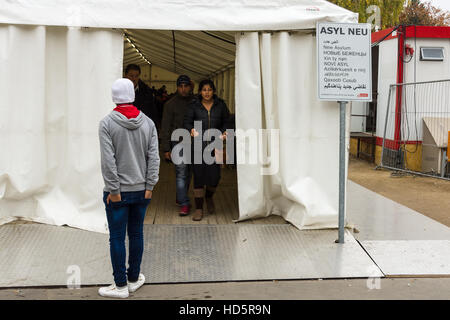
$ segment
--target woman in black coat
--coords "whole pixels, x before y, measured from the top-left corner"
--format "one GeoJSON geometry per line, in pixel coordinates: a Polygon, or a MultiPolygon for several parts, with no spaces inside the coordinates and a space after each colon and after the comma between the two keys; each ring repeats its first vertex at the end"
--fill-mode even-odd
{"type": "MultiPolygon", "coordinates": [[[[222,135],[219,139],[225,139],[227,126],[229,122],[229,111],[224,101],[215,95],[216,90],[214,84],[211,80],[207,79],[200,82],[199,87],[199,94],[192,102],[189,109],[185,115],[184,125],[194,139],[192,157],[193,161],[194,187],[194,193],[196,206],[196,210],[193,217],[194,222],[202,219],[203,215],[203,198],[206,198],[208,213],[211,214],[215,212],[215,206],[212,198],[220,179],[220,165],[214,160],[212,164],[207,164],[203,156],[203,152],[208,144],[212,142],[215,138],[207,133],[204,134],[207,129],[219,129],[222,135]],[[194,121],[201,121],[202,125],[202,132],[198,132],[194,127],[194,121]],[[197,144],[202,146],[200,151],[195,149],[196,144],[196,139],[202,140],[197,144]],[[195,158],[195,152],[201,160],[201,163],[196,163],[195,158]],[[210,136],[212,141],[208,141],[210,136]],[[201,151],[201,157],[198,154],[201,151]]],[[[215,160],[215,152],[213,147],[210,154],[215,160]]]]}

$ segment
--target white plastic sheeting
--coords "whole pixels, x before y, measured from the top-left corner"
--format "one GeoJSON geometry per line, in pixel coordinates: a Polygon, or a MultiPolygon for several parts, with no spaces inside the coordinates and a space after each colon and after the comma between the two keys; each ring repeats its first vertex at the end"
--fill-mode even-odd
{"type": "MultiPolygon", "coordinates": [[[[272,152],[272,166],[277,156],[279,162],[278,171],[272,175],[261,175],[262,161],[252,164],[238,164],[238,175],[240,220],[272,214],[282,215],[285,219],[301,229],[333,228],[338,226],[339,136],[339,105],[333,102],[322,102],[317,99],[317,74],[315,38],[312,34],[280,32],[271,34],[251,32],[237,34],[236,85],[236,129],[250,130],[257,129],[279,129],[279,153],[272,152]]],[[[237,151],[248,156],[252,153],[249,144],[239,145],[244,136],[237,134],[237,151]]]]}
{"type": "Polygon", "coordinates": [[[231,68],[227,70],[220,73],[211,79],[216,83],[217,95],[223,99],[226,102],[227,106],[231,113],[235,113],[235,68],[231,68]],[[223,82],[218,80],[223,78],[223,82]]]}
{"type": "Polygon", "coordinates": [[[355,22],[356,14],[323,0],[206,0],[173,0],[169,1],[161,0],[144,1],[138,0],[85,0],[81,1],[65,0],[42,0],[36,1],[0,0],[0,23],[65,26],[148,29],[163,30],[223,30],[227,31],[284,30],[314,28],[317,21],[341,22],[355,22]]]}
{"type": "MultiPolygon", "coordinates": [[[[341,22],[357,22],[357,14],[320,0],[285,0],[261,1],[257,0],[127,1],[86,0],[75,3],[67,0],[9,1],[0,0],[0,107],[0,224],[19,217],[34,221],[58,225],[64,224],[92,231],[107,232],[106,220],[101,199],[103,183],[101,177],[97,131],[99,121],[112,107],[110,84],[121,75],[123,60],[123,38],[118,30],[105,30],[96,28],[117,28],[167,30],[217,30],[228,31],[314,29],[318,21],[341,22]],[[81,26],[95,29],[64,28],[48,26],[81,26]],[[38,26],[12,26],[21,24],[38,26]]],[[[242,33],[237,34],[236,95],[237,127],[243,129],[280,128],[280,145],[279,170],[273,176],[261,176],[261,165],[238,165],[240,220],[272,213],[280,214],[299,228],[337,227],[338,171],[338,104],[318,102],[316,91],[315,41],[311,34],[281,32],[273,34],[242,33]]],[[[158,54],[159,62],[170,66],[174,48],[160,44],[158,54]]],[[[183,46],[187,50],[193,46],[201,49],[202,43],[191,39],[192,44],[183,46]]],[[[220,84],[227,90],[223,80],[228,78],[220,74],[220,84]]],[[[202,64],[190,67],[200,73],[202,64]]],[[[138,42],[139,32],[131,32],[138,42]]],[[[223,71],[224,64],[219,63],[218,69],[223,71]]],[[[144,46],[146,41],[137,43],[144,46]]],[[[151,53],[151,43],[147,49],[151,53]]]]}
{"type": "Polygon", "coordinates": [[[83,229],[107,233],[106,220],[102,202],[103,181],[101,175],[98,136],[98,123],[113,107],[110,88],[113,81],[121,76],[122,65],[123,39],[120,33],[103,29],[87,30],[76,28],[36,26],[12,26],[2,25],[0,29],[0,98],[0,193],[0,224],[22,217],[27,220],[57,225],[65,224],[83,229]]]}

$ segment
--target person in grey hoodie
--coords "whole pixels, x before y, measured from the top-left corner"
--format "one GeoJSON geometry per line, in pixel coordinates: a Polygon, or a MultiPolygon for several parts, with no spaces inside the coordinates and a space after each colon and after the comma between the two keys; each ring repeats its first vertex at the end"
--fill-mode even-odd
{"type": "Polygon", "coordinates": [[[117,79],[112,86],[112,98],[117,107],[100,121],[99,128],[99,134],[101,157],[101,168],[105,186],[103,196],[110,235],[109,239],[111,260],[113,269],[114,284],[99,289],[99,295],[107,297],[126,298],[145,283],[145,276],[140,272],[143,250],[143,224],[147,207],[152,197],[152,190],[158,181],[160,161],[158,149],[158,138],[154,122],[131,103],[136,98],[133,83],[128,79],[117,79]],[[125,263],[126,258],[125,237],[128,230],[129,249],[128,270],[125,263]]]}

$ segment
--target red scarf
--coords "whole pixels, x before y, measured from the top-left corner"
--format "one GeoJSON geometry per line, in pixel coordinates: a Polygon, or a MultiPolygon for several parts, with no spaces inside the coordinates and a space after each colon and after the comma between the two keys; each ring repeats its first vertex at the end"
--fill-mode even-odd
{"type": "Polygon", "coordinates": [[[140,112],[134,105],[130,104],[119,104],[121,105],[117,105],[117,107],[113,110],[119,112],[125,116],[129,119],[132,118],[136,118],[139,114],[140,112]]]}

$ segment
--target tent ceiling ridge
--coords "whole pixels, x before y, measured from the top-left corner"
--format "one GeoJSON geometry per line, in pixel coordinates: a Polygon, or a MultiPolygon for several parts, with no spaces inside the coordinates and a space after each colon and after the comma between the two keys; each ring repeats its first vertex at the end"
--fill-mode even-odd
{"type": "MultiPolygon", "coordinates": [[[[155,58],[152,63],[152,66],[157,66],[172,72],[177,73],[177,71],[174,66],[173,63],[168,62],[164,62],[164,60],[159,58],[155,58]]],[[[189,70],[181,66],[178,66],[177,69],[182,70],[180,69],[188,71],[186,73],[190,75],[193,79],[200,79],[208,76],[206,75],[208,74],[189,70]],[[192,76],[192,73],[196,74],[201,76],[192,76]]],[[[124,60],[124,65],[128,63],[132,63],[136,61],[137,62],[136,60],[140,60],[142,59],[135,58],[134,60],[130,60],[126,62],[124,60]]],[[[141,63],[141,65],[145,64],[147,63],[141,63]]],[[[135,63],[138,64],[140,63],[135,63]]]]}
{"type": "MultiPolygon", "coordinates": [[[[175,68],[175,66],[179,66],[180,64],[175,65],[172,60],[168,60],[165,55],[161,55],[157,54],[159,55],[152,55],[151,59],[152,64],[155,62],[152,62],[157,60],[161,61],[164,61],[173,68],[175,68]]],[[[197,70],[193,70],[193,72],[197,72],[199,74],[207,74],[211,72],[210,69],[206,69],[201,67],[193,66],[194,69],[198,69],[197,70]]],[[[187,69],[185,66],[184,69],[187,69]]]]}
{"type": "MultiPolygon", "coordinates": [[[[203,43],[213,48],[215,48],[218,46],[220,47],[220,51],[223,52],[223,51],[227,52],[231,55],[234,55],[234,49],[232,50],[231,51],[229,47],[232,45],[230,45],[228,48],[224,46],[221,46],[206,40],[200,38],[196,35],[191,34],[184,31],[178,31],[178,33],[179,33],[186,38],[203,43]]],[[[233,45],[232,47],[234,48],[235,46],[233,45]]]]}
{"type": "MultiPolygon", "coordinates": [[[[139,32],[135,32],[134,38],[136,38],[136,35],[140,37],[144,37],[153,39],[155,38],[162,39],[166,41],[168,45],[172,46],[172,36],[168,37],[164,35],[153,32],[150,32],[146,34],[143,34],[139,32]]],[[[206,46],[211,50],[217,51],[219,53],[225,54],[229,55],[233,57],[235,56],[234,50],[223,49],[213,45],[203,44],[206,46]]],[[[198,51],[198,47],[191,43],[179,39],[179,35],[176,40],[176,42],[181,44],[184,46],[192,48],[198,51]]],[[[217,54],[213,54],[216,56],[221,59],[222,59],[222,57],[218,57],[217,54]]],[[[188,38],[186,37],[182,35],[183,38],[188,38]]],[[[131,35],[133,34],[132,32],[131,35]]]]}
{"type": "MultiPolygon", "coordinates": [[[[178,53],[178,58],[181,58],[181,60],[188,59],[191,64],[194,65],[199,66],[199,68],[206,70],[209,72],[215,68],[219,65],[219,63],[213,62],[208,61],[208,62],[199,60],[186,55],[183,53],[178,53]],[[191,61],[195,61],[197,63],[195,63],[191,61]]],[[[139,46],[143,49],[151,61],[151,56],[159,55],[157,56],[163,55],[165,58],[167,55],[167,51],[161,48],[155,46],[151,47],[149,47],[146,45],[141,45],[139,46]]]]}
{"type": "MultiPolygon", "coordinates": [[[[216,53],[212,52],[209,54],[204,54],[196,47],[192,44],[181,41],[178,38],[176,42],[182,44],[184,47],[177,46],[177,50],[184,50],[188,51],[187,47],[196,54],[204,55],[206,60],[209,57],[214,57],[219,60],[220,60],[227,59],[222,56],[219,56],[217,53],[222,53],[226,53],[234,59],[234,52],[230,53],[225,52],[219,49],[208,47],[208,50],[212,51],[216,51],[216,53]]],[[[145,36],[147,39],[152,39],[151,41],[154,46],[156,42],[157,43],[163,45],[172,51],[173,47],[172,39],[167,38],[162,36],[157,36],[152,33],[150,33],[145,36]],[[165,42],[157,41],[162,37],[165,42]],[[158,40],[155,40],[156,37],[158,40]]],[[[141,43],[146,41],[140,39],[144,36],[142,36],[138,34],[136,35],[131,34],[135,41],[141,43]]]]}
{"type": "MultiPolygon", "coordinates": [[[[193,48],[189,47],[185,47],[183,48],[177,47],[177,53],[183,52],[183,54],[190,53],[197,56],[202,56],[201,59],[207,61],[212,64],[217,65],[219,64],[219,61],[231,62],[232,61],[224,58],[225,57],[220,57],[214,54],[207,54],[193,48]]],[[[154,48],[159,48],[160,50],[164,50],[171,53],[173,49],[173,45],[168,43],[156,42],[148,43],[140,42],[140,40],[133,40],[141,46],[145,46],[150,51],[154,48]]]]}
{"type": "MultiPolygon", "coordinates": [[[[203,76],[204,77],[211,72],[211,70],[202,68],[200,67],[196,68],[199,70],[192,70],[183,66],[180,64],[175,65],[172,60],[168,60],[167,58],[167,54],[162,56],[158,54],[159,55],[152,55],[151,60],[152,64],[157,66],[160,62],[164,62],[166,66],[169,66],[169,71],[175,70],[175,67],[180,68],[191,71],[203,76]]],[[[126,64],[131,63],[129,59],[124,60],[124,64],[126,64]]],[[[143,60],[138,57],[132,61],[135,61],[136,59],[143,60]]]]}

